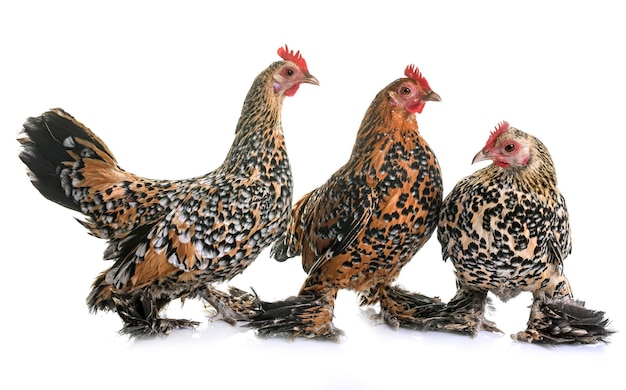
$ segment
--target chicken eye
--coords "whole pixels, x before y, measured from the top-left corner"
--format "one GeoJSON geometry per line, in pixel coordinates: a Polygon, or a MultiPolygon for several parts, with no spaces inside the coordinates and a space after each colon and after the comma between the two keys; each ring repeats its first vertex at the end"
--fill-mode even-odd
{"type": "Polygon", "coordinates": [[[506,144],[504,147],[504,149],[507,153],[511,153],[516,150],[515,144],[511,143],[510,144],[506,144]]]}
{"type": "Polygon", "coordinates": [[[409,87],[403,87],[401,91],[403,95],[407,95],[411,94],[412,91],[411,90],[409,87]]]}
{"type": "Polygon", "coordinates": [[[289,68],[287,68],[285,74],[286,72],[287,76],[292,76],[294,74],[294,70],[289,68]]]}

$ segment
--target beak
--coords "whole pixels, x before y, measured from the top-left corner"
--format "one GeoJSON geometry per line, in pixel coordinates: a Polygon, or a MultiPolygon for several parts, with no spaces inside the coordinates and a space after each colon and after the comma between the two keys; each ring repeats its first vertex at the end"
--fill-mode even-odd
{"type": "Polygon", "coordinates": [[[306,73],[306,74],[302,81],[303,83],[307,83],[320,86],[319,85],[319,82],[316,77],[308,73],[306,73]]]}
{"type": "Polygon", "coordinates": [[[425,93],[421,98],[422,101],[434,101],[441,102],[441,97],[435,92],[431,90],[426,92],[425,93]]]}
{"type": "Polygon", "coordinates": [[[487,150],[481,150],[475,155],[472,161],[472,164],[482,161],[488,160],[492,160],[492,157],[487,150]]]}

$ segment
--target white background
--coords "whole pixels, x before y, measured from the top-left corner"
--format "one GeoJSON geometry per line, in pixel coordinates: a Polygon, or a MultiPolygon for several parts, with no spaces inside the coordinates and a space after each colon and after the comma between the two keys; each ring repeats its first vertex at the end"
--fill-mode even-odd
{"type": "MultiPolygon", "coordinates": [[[[0,192],[3,220],[0,346],[0,388],[38,388],[76,384],[78,388],[193,387],[344,389],[445,387],[494,388],[605,387],[616,372],[622,386],[624,335],[618,332],[609,345],[549,348],[512,342],[509,335],[525,328],[531,296],[525,294],[506,304],[496,301],[497,311],[490,316],[506,335],[482,333],[473,339],[455,335],[398,330],[373,323],[370,310],[359,308],[354,293],[340,291],[335,314],[336,325],[348,334],[342,343],[257,338],[252,331],[219,323],[206,323],[200,303],[172,304],[167,315],[203,321],[197,331],[177,331],[167,338],[136,343],[116,334],[122,324],[115,313],[90,315],[84,302],[94,277],[109,265],[100,260],[105,243],[90,236],[73,218],[79,216],[44,199],[28,182],[15,139],[23,121],[52,107],[62,107],[104,138],[124,169],[151,178],[185,178],[206,173],[219,165],[229,148],[245,94],[255,76],[277,58],[276,49],[284,44],[301,51],[321,86],[302,85],[297,95],[284,101],[283,124],[294,175],[296,198],[319,185],[347,159],[363,114],[376,92],[403,74],[404,66],[415,62],[444,101],[428,104],[419,119],[420,129],[441,162],[447,194],[457,180],[481,167],[469,163],[501,119],[544,140],[555,159],[561,190],[568,199],[575,249],[564,265],[575,295],[591,308],[606,311],[615,329],[623,331],[624,223],[624,166],[625,14],[617,1],[436,2],[388,0],[384,2],[249,2],[153,1],[65,2],[4,2],[0,8],[0,120],[3,185],[0,192]]],[[[252,285],[265,300],[296,294],[305,276],[297,258],[282,264],[269,258],[269,250],[231,284],[247,290],[252,285]]],[[[449,299],[455,290],[452,265],[441,260],[439,243],[434,238],[401,273],[399,282],[409,289],[449,299]]]]}

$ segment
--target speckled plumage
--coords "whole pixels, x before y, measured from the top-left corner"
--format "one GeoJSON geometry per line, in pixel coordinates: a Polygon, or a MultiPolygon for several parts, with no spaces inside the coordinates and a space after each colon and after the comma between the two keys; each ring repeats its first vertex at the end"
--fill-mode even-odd
{"type": "Polygon", "coordinates": [[[349,289],[359,293],[362,305],[380,304],[383,313],[390,304],[385,293],[404,265],[408,263],[435,231],[442,194],[441,172],[435,155],[419,132],[415,113],[421,111],[426,101],[440,101],[439,96],[432,91],[417,69],[410,65],[405,73],[408,77],[392,82],[377,94],[364,116],[349,161],[329,178],[327,182],[301,198],[294,206],[287,232],[272,248],[272,254],[279,262],[301,254],[303,267],[308,275],[298,296],[279,302],[261,302],[261,310],[247,325],[257,330],[260,335],[335,339],[343,333],[332,324],[334,303],[338,289],[349,289]]]}
{"type": "Polygon", "coordinates": [[[281,123],[283,97],[294,95],[301,83],[319,84],[309,73],[303,59],[286,48],[278,51],[284,60],[273,63],[256,77],[245,99],[235,133],[235,138],[223,164],[204,176],[181,180],[150,180],[122,170],[109,149],[95,134],[60,108],[26,120],[19,140],[22,146],[20,158],[27,165],[32,183],[47,198],[63,206],[82,213],[86,218],[82,223],[92,235],[109,241],[103,257],[115,263],[95,279],[87,303],[91,310],[114,310],[124,321],[122,332],[137,336],[165,335],[174,328],[196,326],[194,321],[162,318],[158,314],[172,299],[201,297],[217,308],[219,318],[232,321],[235,314],[223,302],[224,294],[214,289],[211,284],[229,280],[244,270],[262,250],[276,240],[285,230],[292,199],[292,178],[281,123]]]}
{"type": "Polygon", "coordinates": [[[604,313],[586,309],[583,303],[573,299],[571,287],[563,271],[564,261],[572,249],[570,222],[565,200],[558,188],[555,167],[547,148],[540,140],[502,122],[492,134],[484,148],[475,156],[474,161],[493,160],[492,164],[459,181],[442,203],[437,236],[441,244],[444,259],[450,259],[456,271],[457,293],[439,314],[430,319],[418,318],[414,322],[424,328],[445,330],[474,335],[482,329],[499,332],[494,323],[484,318],[488,291],[505,302],[524,291],[532,292],[534,300],[527,329],[512,336],[517,340],[544,343],[590,343],[604,341],[611,331],[606,328],[608,320],[604,319],[604,313]]]}

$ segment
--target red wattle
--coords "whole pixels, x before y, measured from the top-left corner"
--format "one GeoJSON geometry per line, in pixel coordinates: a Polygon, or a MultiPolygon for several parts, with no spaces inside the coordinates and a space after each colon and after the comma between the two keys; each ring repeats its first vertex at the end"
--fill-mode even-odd
{"type": "Polygon", "coordinates": [[[285,91],[285,95],[290,97],[295,95],[299,87],[299,84],[297,84],[293,86],[285,91]]]}

